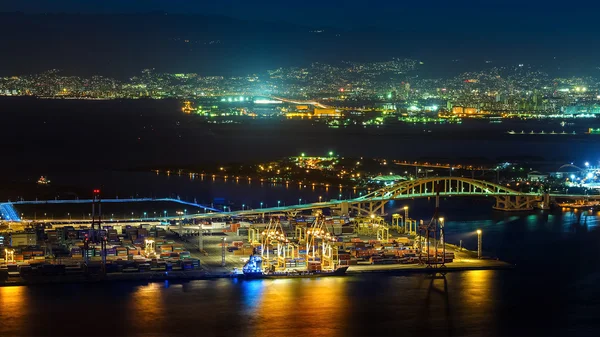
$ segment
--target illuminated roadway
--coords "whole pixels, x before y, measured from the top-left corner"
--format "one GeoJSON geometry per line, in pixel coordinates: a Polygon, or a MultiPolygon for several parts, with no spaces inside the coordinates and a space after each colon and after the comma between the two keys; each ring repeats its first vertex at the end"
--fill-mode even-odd
{"type": "MultiPolygon", "coordinates": [[[[40,204],[79,204],[92,203],[93,199],[77,199],[75,200],[47,200],[21,201],[9,202],[0,204],[0,213],[5,221],[20,221],[20,217],[12,205],[40,204]]],[[[188,202],[177,199],[169,198],[151,199],[153,198],[137,198],[133,199],[101,199],[101,203],[123,203],[146,202],[172,202],[203,209],[207,212],[220,212],[220,210],[195,203],[188,202]]],[[[166,217],[174,219],[180,217],[166,217]]],[[[59,221],[58,219],[53,221],[59,221]]]]}
{"type": "Polygon", "coordinates": [[[305,101],[293,100],[280,97],[271,96],[272,99],[274,99],[282,101],[287,103],[291,103],[301,105],[311,105],[319,107],[324,109],[329,107],[321,103],[314,101],[305,101]]]}

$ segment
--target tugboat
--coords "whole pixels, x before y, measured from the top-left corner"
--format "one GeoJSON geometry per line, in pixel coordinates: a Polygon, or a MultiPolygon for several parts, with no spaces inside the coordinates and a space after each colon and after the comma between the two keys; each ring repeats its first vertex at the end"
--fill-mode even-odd
{"type": "Polygon", "coordinates": [[[262,271],[262,258],[258,255],[251,255],[248,261],[244,266],[242,270],[243,272],[243,277],[247,279],[258,279],[281,278],[304,278],[311,277],[334,276],[344,276],[349,266],[338,266],[335,270],[329,271],[313,271],[293,269],[286,271],[281,271],[281,272],[272,270],[262,271]]]}
{"type": "Polygon", "coordinates": [[[38,179],[37,184],[42,185],[48,185],[50,184],[50,180],[49,180],[44,176],[42,176],[38,179]]]}
{"type": "Polygon", "coordinates": [[[263,275],[262,266],[262,259],[260,256],[256,255],[251,255],[248,261],[244,266],[242,270],[243,271],[243,275],[247,278],[261,278],[265,275],[263,275]]]}

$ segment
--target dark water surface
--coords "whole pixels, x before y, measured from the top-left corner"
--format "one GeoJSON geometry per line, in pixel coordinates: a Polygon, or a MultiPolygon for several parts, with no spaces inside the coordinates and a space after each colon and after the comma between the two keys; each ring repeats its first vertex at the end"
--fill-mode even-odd
{"type": "Polygon", "coordinates": [[[598,309],[597,291],[588,289],[594,285],[572,285],[530,275],[526,277],[517,271],[471,271],[447,274],[444,278],[432,279],[423,275],[395,276],[334,277],[317,279],[264,280],[240,281],[226,279],[175,284],[169,282],[145,284],[61,285],[30,287],[0,287],[0,333],[4,336],[188,336],[193,335],[216,336],[413,336],[578,336],[591,335],[599,326],[594,314],[598,309]]]}

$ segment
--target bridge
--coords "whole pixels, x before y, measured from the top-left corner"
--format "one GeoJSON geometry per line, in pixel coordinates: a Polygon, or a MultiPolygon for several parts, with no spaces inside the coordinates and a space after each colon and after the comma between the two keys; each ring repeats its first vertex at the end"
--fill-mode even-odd
{"type": "MultiPolygon", "coordinates": [[[[45,204],[89,204],[94,203],[92,199],[61,200],[60,200],[54,200],[17,201],[13,202],[0,203],[0,213],[5,221],[13,221],[17,222],[21,221],[19,214],[14,209],[13,205],[19,205],[36,204],[40,205],[45,204]]],[[[188,206],[204,209],[205,212],[221,212],[220,210],[200,204],[183,201],[179,199],[167,198],[160,198],[156,199],[150,198],[131,198],[127,199],[102,199],[101,203],[127,203],[150,202],[173,202],[188,206]]],[[[161,219],[177,219],[181,217],[171,216],[173,217],[161,217],[161,219]]],[[[91,220],[81,220],[84,221],[91,222],[91,220]]]]}
{"type": "MultiPolygon", "coordinates": [[[[360,215],[385,215],[385,205],[392,200],[403,200],[421,198],[430,198],[438,195],[442,197],[486,197],[495,199],[494,209],[502,211],[529,211],[535,208],[548,209],[553,201],[558,199],[584,201],[600,201],[600,195],[555,194],[543,193],[528,193],[516,191],[505,186],[481,180],[461,177],[431,177],[427,178],[406,181],[382,188],[363,196],[353,199],[329,201],[267,208],[249,209],[225,212],[205,206],[176,199],[103,199],[102,202],[131,202],[154,201],[170,201],[205,209],[205,213],[153,218],[148,220],[164,220],[195,219],[224,217],[263,216],[267,214],[279,214],[295,216],[302,211],[307,210],[331,209],[343,214],[354,213],[360,215]]],[[[21,221],[12,205],[17,204],[91,203],[91,200],[61,200],[8,202],[0,204],[0,210],[5,220],[12,221],[21,221]]]]}
{"type": "Polygon", "coordinates": [[[486,181],[460,177],[433,177],[401,182],[375,191],[361,197],[345,200],[334,200],[322,202],[266,208],[254,209],[208,214],[188,215],[187,218],[205,218],[230,216],[253,216],[279,213],[294,216],[303,210],[333,209],[338,211],[342,214],[348,214],[353,211],[360,215],[385,214],[384,208],[387,203],[393,200],[403,200],[419,198],[431,198],[437,195],[445,197],[486,197],[495,198],[494,209],[504,211],[529,211],[535,208],[548,209],[552,201],[556,199],[589,200],[600,200],[600,196],[531,193],[519,192],[504,186],[486,181]]]}

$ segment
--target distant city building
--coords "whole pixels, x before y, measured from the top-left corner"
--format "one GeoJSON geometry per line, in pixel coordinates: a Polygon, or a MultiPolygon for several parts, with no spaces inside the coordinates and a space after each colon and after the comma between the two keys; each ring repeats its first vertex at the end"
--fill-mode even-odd
{"type": "Polygon", "coordinates": [[[475,114],[477,113],[477,108],[476,108],[469,107],[464,109],[464,113],[468,115],[475,114]]]}
{"type": "Polygon", "coordinates": [[[328,108],[324,109],[320,108],[315,108],[314,112],[314,116],[317,117],[341,117],[341,113],[337,111],[334,109],[328,108]]]}
{"type": "Polygon", "coordinates": [[[542,182],[547,180],[548,176],[548,174],[545,174],[538,171],[532,171],[533,172],[529,172],[527,175],[528,180],[538,182],[542,182]]]}
{"type": "Polygon", "coordinates": [[[563,112],[564,114],[573,115],[593,115],[600,114],[600,105],[596,104],[591,104],[589,105],[579,105],[567,106],[563,108],[563,112]]]}
{"type": "Polygon", "coordinates": [[[583,170],[580,168],[574,165],[570,164],[565,164],[557,169],[555,172],[550,172],[550,176],[553,177],[560,179],[565,178],[569,178],[574,175],[574,176],[578,176],[583,170]]]}
{"type": "Polygon", "coordinates": [[[452,113],[457,115],[461,115],[464,114],[464,108],[461,106],[456,106],[452,107],[452,113]]]}

